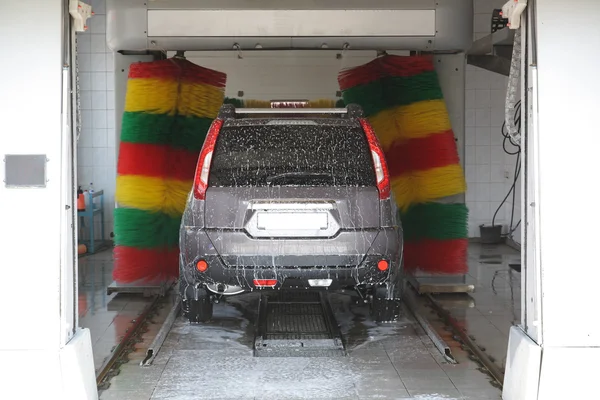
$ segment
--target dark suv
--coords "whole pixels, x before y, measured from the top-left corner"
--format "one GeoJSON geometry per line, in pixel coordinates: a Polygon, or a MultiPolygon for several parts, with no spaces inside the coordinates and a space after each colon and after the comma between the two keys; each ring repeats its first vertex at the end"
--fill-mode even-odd
{"type": "Polygon", "coordinates": [[[402,233],[390,187],[390,180],[383,152],[369,123],[362,116],[361,108],[353,105],[340,109],[236,109],[230,105],[224,105],[209,131],[199,158],[193,189],[189,196],[180,231],[180,289],[184,314],[192,322],[205,322],[212,317],[213,303],[226,297],[256,290],[317,289],[324,290],[355,289],[365,301],[371,301],[376,320],[389,320],[387,313],[398,301],[401,289],[402,233]]]}

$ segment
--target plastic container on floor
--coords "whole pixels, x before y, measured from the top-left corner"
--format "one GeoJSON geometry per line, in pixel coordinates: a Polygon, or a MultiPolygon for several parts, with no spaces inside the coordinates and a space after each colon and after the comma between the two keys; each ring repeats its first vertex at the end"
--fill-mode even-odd
{"type": "Polygon", "coordinates": [[[480,227],[480,233],[481,243],[488,244],[496,244],[501,242],[502,238],[502,225],[485,225],[481,224],[480,227]]]}

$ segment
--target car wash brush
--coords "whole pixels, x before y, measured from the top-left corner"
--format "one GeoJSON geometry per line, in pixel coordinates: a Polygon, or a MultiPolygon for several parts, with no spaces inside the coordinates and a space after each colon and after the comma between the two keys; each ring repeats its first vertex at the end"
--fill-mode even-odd
{"type": "Polygon", "coordinates": [[[223,103],[226,74],[202,67],[180,58],[156,61],[135,63],[130,66],[120,140],[117,169],[115,223],[115,265],[113,276],[117,283],[157,283],[176,278],[178,274],[178,232],[187,197],[191,190],[197,160],[209,127],[223,103]]]}
{"type": "Polygon", "coordinates": [[[467,232],[468,212],[465,204],[449,200],[466,192],[466,183],[448,113],[432,58],[427,56],[415,56],[407,57],[384,55],[367,64],[341,71],[338,80],[345,104],[359,104],[370,121],[382,145],[390,171],[393,193],[403,218],[409,222],[403,226],[405,237],[405,266],[409,269],[433,273],[466,273],[467,232]],[[447,234],[437,234],[437,232],[452,232],[447,234]]]}

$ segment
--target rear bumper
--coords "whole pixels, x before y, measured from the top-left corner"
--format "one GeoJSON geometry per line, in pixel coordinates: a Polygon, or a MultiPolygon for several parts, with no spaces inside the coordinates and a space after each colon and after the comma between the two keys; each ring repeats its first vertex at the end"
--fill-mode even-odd
{"type": "Polygon", "coordinates": [[[330,284],[325,287],[329,289],[336,289],[358,285],[375,285],[384,283],[389,280],[393,270],[397,265],[392,263],[389,269],[381,272],[377,267],[377,263],[382,259],[378,257],[370,257],[358,266],[345,266],[341,267],[335,266],[304,267],[272,266],[253,267],[249,266],[225,267],[220,264],[220,260],[211,257],[205,259],[210,266],[204,274],[196,271],[193,264],[186,266],[187,280],[207,286],[209,290],[219,293],[219,284],[223,284],[222,290],[224,294],[235,294],[245,291],[251,291],[257,289],[270,289],[293,288],[299,289],[318,288],[310,284],[312,280],[331,280],[330,284]],[[256,285],[254,280],[272,280],[276,282],[274,285],[266,287],[256,285]]]}
{"type": "Polygon", "coordinates": [[[225,294],[235,294],[262,288],[256,286],[254,280],[276,280],[276,284],[270,289],[295,288],[314,288],[309,281],[315,279],[330,279],[331,283],[327,288],[333,290],[349,286],[382,284],[395,278],[399,273],[402,245],[399,231],[391,228],[373,231],[353,232],[342,232],[334,239],[280,240],[258,240],[250,238],[243,232],[221,232],[217,235],[213,232],[200,229],[183,228],[181,232],[180,249],[180,272],[183,282],[192,287],[206,286],[210,290],[225,294]],[[196,264],[199,260],[204,260],[210,265],[204,273],[197,271],[196,264]],[[389,262],[389,268],[385,271],[380,271],[377,266],[378,262],[383,259],[389,262]]]}

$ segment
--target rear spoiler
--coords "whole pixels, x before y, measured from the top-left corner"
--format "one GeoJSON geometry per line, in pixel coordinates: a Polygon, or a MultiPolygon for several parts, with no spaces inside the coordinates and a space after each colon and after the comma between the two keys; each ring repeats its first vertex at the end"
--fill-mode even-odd
{"type": "Polygon", "coordinates": [[[241,116],[246,116],[261,117],[265,118],[283,116],[313,116],[311,117],[335,116],[352,119],[364,117],[363,110],[359,105],[351,104],[344,108],[306,108],[302,107],[296,108],[237,108],[231,104],[224,104],[221,108],[217,117],[222,120],[239,118],[241,116]]]}

